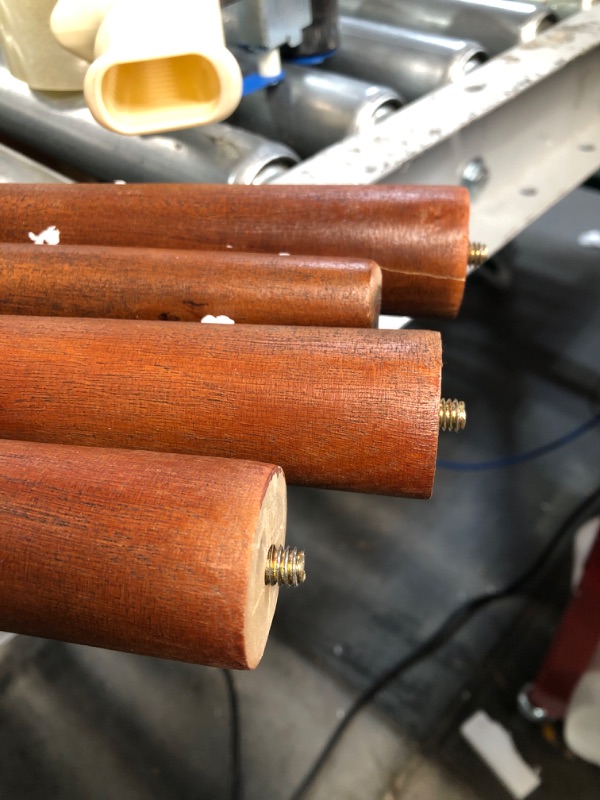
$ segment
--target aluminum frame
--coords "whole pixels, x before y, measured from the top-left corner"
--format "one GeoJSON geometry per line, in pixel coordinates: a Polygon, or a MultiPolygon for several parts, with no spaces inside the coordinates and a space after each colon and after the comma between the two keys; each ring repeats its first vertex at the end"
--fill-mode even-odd
{"type": "Polygon", "coordinates": [[[365,184],[378,182],[416,184],[462,184],[468,186],[472,194],[471,238],[485,242],[491,256],[600,167],[600,5],[563,21],[539,36],[535,41],[506,51],[452,85],[440,89],[384,119],[373,131],[343,140],[294,168],[273,182],[289,184],[365,184]]]}
{"type": "Polygon", "coordinates": [[[73,183],[69,178],[0,143],[0,183],[73,183]]]}

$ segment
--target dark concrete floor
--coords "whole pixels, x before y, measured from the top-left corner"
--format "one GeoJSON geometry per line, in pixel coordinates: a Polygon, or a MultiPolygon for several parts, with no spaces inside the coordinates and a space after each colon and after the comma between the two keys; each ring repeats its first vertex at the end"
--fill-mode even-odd
{"type": "MultiPolygon", "coordinates": [[[[427,502],[291,488],[288,540],[307,549],[309,580],[301,590],[282,594],[265,660],[255,673],[235,675],[241,698],[245,799],[286,800],[357,692],[427,637],[452,610],[469,598],[506,585],[527,567],[573,508],[600,485],[600,430],[599,426],[561,450],[510,468],[466,471],[439,469],[433,499],[427,502]]],[[[18,637],[0,649],[0,800],[154,800],[229,797],[230,774],[228,706],[222,673],[209,669],[18,637]]],[[[582,231],[600,227],[600,194],[580,190],[565,200],[502,253],[496,272],[471,278],[460,319],[448,323],[418,322],[442,330],[444,341],[444,394],[468,401],[469,425],[465,434],[443,436],[439,457],[447,462],[480,462],[527,451],[571,430],[596,414],[600,404],[600,252],[580,248],[575,240],[582,231]]],[[[544,583],[526,596],[506,600],[482,612],[438,652],[399,679],[347,733],[309,798],[436,800],[507,798],[507,794],[458,737],[458,724],[476,708],[484,708],[509,727],[532,764],[541,764],[543,782],[533,800],[563,800],[568,795],[579,800],[599,797],[600,771],[570,756],[559,743],[543,739],[539,729],[519,718],[515,710],[515,694],[534,673],[567,597],[569,555],[563,549],[544,583]]]]}

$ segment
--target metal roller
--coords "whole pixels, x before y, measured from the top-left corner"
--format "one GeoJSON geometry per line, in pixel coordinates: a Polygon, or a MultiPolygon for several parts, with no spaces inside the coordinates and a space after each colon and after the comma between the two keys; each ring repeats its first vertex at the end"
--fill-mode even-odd
{"type": "Polygon", "coordinates": [[[388,24],[405,26],[426,32],[473,40],[480,43],[493,55],[519,44],[532,41],[539,34],[556,22],[557,18],[544,3],[526,2],[515,2],[511,0],[401,0],[341,0],[341,10],[347,14],[388,24]]]}
{"type": "Polygon", "coordinates": [[[334,56],[324,62],[323,68],[391,86],[407,100],[413,100],[445,84],[459,79],[487,60],[488,55],[485,49],[476,42],[425,33],[390,25],[342,16],[340,20],[341,43],[334,56]]]}
{"type": "Polygon", "coordinates": [[[561,19],[563,19],[577,13],[590,10],[599,0],[547,0],[545,4],[561,19]]]}
{"type": "Polygon", "coordinates": [[[81,93],[35,92],[11,74],[4,62],[0,60],[0,132],[100,179],[133,182],[185,182],[247,184],[265,183],[298,163],[298,156],[288,147],[226,124],[211,125],[170,134],[130,137],[112,133],[96,123],[88,109],[81,93]]]}
{"type": "Polygon", "coordinates": [[[17,183],[21,184],[36,183],[71,183],[68,178],[49,168],[36,162],[20,153],[0,144],[0,183],[17,183]]]}
{"type": "Polygon", "coordinates": [[[302,156],[307,157],[345,137],[371,129],[376,123],[401,107],[402,99],[393,89],[341,75],[294,65],[285,65],[286,78],[277,85],[245,96],[231,119],[236,124],[265,136],[283,141],[302,156]]]}

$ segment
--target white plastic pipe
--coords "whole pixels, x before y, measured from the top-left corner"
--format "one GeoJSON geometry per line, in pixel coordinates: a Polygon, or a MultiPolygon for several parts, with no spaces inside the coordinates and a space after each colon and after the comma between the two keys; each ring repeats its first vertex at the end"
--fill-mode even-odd
{"type": "Polygon", "coordinates": [[[84,91],[87,103],[97,121],[110,130],[124,134],[140,134],[174,130],[220,121],[229,116],[237,106],[242,94],[242,76],[237,60],[225,46],[219,0],[58,0],[49,22],[55,37],[68,50],[91,62],[84,81],[84,91]]]}

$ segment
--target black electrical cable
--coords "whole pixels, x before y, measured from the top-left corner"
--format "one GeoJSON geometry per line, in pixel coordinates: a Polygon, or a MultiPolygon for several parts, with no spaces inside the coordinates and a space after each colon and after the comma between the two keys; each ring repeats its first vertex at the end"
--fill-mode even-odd
{"type": "Polygon", "coordinates": [[[301,800],[314,781],[349,726],[359,713],[374,700],[376,696],[409,669],[430,656],[444,645],[473,618],[477,612],[492,603],[517,594],[541,571],[564,538],[571,535],[589,519],[600,511],[600,486],[593,494],[580,503],[558,529],[531,565],[518,577],[503,589],[481,595],[466,602],[452,612],[433,634],[409,654],[404,656],[384,673],[354,701],[343,719],[333,732],[317,759],[301,783],[291,796],[290,800],[301,800]]]}
{"type": "Polygon", "coordinates": [[[232,800],[242,800],[243,792],[242,770],[241,763],[241,734],[238,695],[234,680],[229,670],[223,670],[227,691],[230,711],[231,763],[231,796],[232,800]]]}

